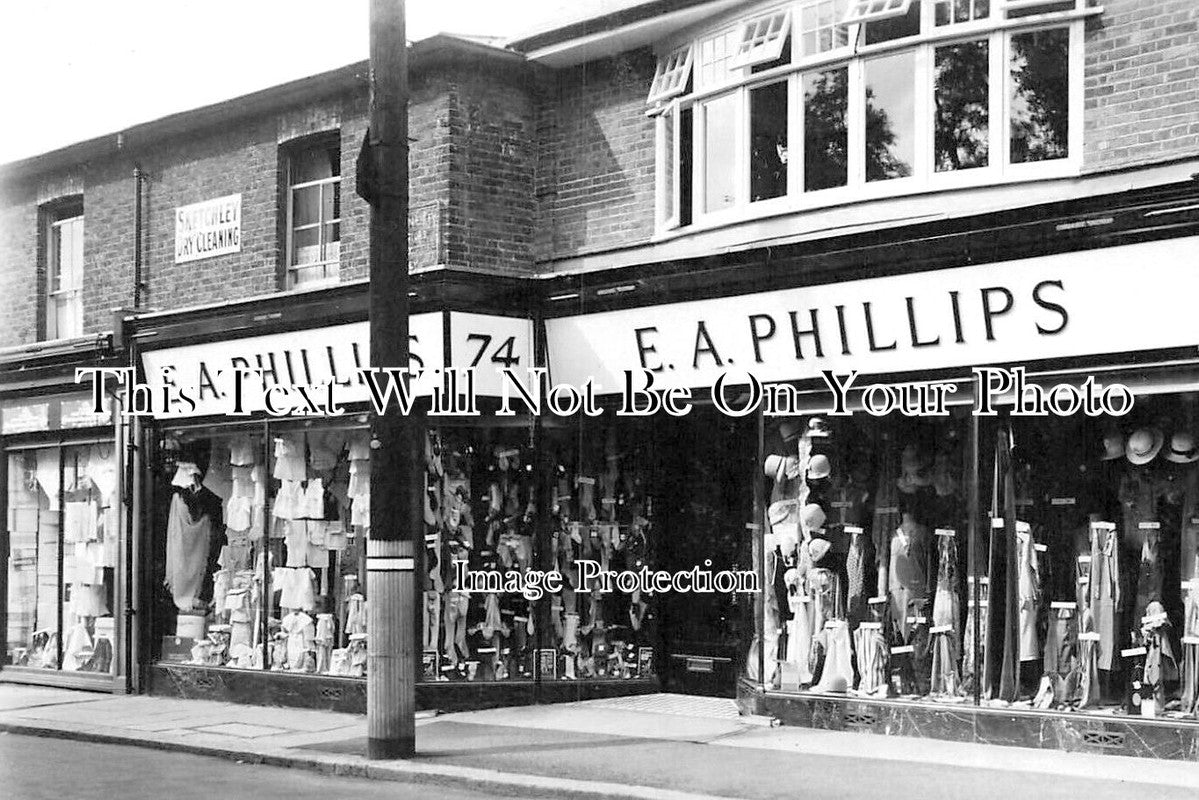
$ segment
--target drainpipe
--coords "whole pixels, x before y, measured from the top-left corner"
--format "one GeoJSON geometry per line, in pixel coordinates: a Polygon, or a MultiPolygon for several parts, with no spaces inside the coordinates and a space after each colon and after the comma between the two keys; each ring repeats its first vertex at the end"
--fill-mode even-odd
{"type": "Polygon", "coordinates": [[[135,313],[141,308],[143,287],[143,253],[142,242],[143,232],[142,211],[143,175],[140,164],[135,164],[133,173],[134,191],[134,265],[133,308],[135,313]]]}
{"type": "MultiPolygon", "coordinates": [[[[139,650],[134,644],[142,636],[136,623],[138,600],[141,584],[137,569],[142,507],[142,446],[143,432],[140,418],[130,415],[123,417],[125,472],[125,541],[124,639],[125,689],[127,693],[137,693],[140,689],[140,664],[134,659],[139,650]]],[[[135,164],[133,175],[134,190],[133,315],[137,314],[142,306],[144,282],[143,267],[143,174],[140,164],[135,164]]],[[[128,330],[122,330],[122,338],[126,345],[129,360],[128,365],[136,376],[139,358],[136,343],[128,330]]],[[[121,401],[121,412],[126,413],[134,410],[128,406],[132,399],[126,395],[121,401]]],[[[124,327],[125,323],[122,315],[115,324],[124,327]]]]}

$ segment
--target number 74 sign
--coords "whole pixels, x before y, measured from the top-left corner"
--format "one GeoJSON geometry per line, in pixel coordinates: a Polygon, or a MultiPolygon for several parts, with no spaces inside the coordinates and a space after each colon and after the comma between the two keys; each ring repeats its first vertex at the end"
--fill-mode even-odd
{"type": "Polygon", "coordinates": [[[533,322],[527,319],[457,312],[449,312],[449,328],[447,362],[455,368],[473,368],[475,372],[475,392],[482,396],[499,396],[501,388],[501,370],[508,369],[521,376],[527,375],[526,370],[533,367],[533,322]]]}

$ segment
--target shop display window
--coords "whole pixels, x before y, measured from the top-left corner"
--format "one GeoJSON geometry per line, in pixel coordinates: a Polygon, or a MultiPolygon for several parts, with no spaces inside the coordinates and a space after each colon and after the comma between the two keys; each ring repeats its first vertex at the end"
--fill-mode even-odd
{"type": "MultiPolygon", "coordinates": [[[[158,603],[160,662],[345,677],[364,677],[367,665],[365,556],[370,519],[370,448],[367,428],[287,423],[164,431],[159,442],[155,547],[161,576],[158,603]]],[[[421,623],[422,681],[481,681],[647,678],[653,671],[652,648],[641,631],[650,615],[648,598],[598,594],[577,597],[572,576],[561,592],[540,591],[527,578],[531,570],[560,567],[571,577],[576,559],[590,558],[603,566],[647,561],[651,505],[634,470],[635,456],[596,451],[580,462],[571,436],[550,468],[550,527],[539,528],[537,461],[528,424],[515,426],[429,428],[426,433],[421,623]]]]}
{"type": "Polygon", "coordinates": [[[1194,436],[1196,395],[1143,396],[1125,418],[1006,416],[971,421],[967,408],[936,420],[813,417],[765,421],[761,550],[764,594],[760,631],[747,656],[746,673],[773,691],[1142,717],[1194,718],[1199,695],[1199,455],[1194,436]],[[977,468],[979,501],[972,510],[968,486],[977,468]],[[977,436],[978,464],[972,463],[972,436],[977,436]]]}
{"type": "Polygon", "coordinates": [[[115,448],[111,443],[11,450],[7,455],[8,601],[5,664],[18,667],[111,675],[113,670],[114,616],[114,572],[119,554],[120,531],[115,448]]]}

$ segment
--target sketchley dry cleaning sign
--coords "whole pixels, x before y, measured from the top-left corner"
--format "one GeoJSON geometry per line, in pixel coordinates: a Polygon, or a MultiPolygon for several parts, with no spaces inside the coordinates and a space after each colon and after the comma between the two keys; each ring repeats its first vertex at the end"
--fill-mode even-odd
{"type": "Polygon", "coordinates": [[[175,216],[175,263],[182,263],[224,254],[239,252],[241,244],[241,194],[236,194],[176,208],[175,216]]]}

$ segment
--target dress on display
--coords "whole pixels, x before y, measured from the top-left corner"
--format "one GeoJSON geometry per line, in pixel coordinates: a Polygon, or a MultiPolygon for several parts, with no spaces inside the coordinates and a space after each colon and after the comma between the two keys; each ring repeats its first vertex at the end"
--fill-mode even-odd
{"type": "Polygon", "coordinates": [[[208,489],[202,487],[197,490],[182,489],[173,495],[168,513],[165,586],[170,590],[178,611],[191,611],[199,605],[210,549],[220,526],[220,499],[208,489]]]}

